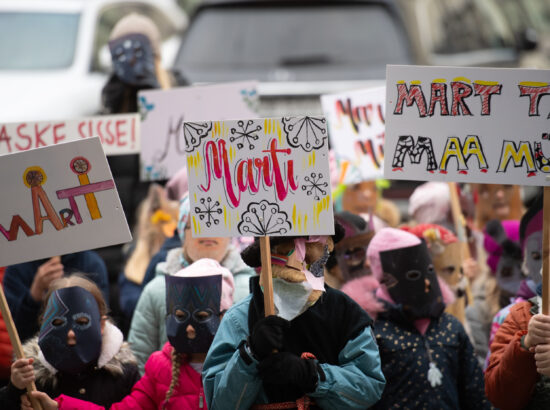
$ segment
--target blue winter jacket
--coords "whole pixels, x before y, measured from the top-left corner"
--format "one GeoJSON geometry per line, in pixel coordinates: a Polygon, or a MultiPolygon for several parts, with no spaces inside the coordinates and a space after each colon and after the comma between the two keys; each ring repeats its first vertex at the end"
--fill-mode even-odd
{"type": "MultiPolygon", "coordinates": [[[[43,259],[9,266],[6,269],[3,281],[5,295],[21,340],[23,342],[37,333],[39,329],[38,319],[42,302],[36,302],[30,294],[31,286],[39,267],[49,259],[43,259]]],[[[64,267],[65,274],[79,272],[84,274],[97,284],[101,291],[107,303],[109,299],[109,286],[107,269],[104,262],[95,251],[83,251],[61,256],[61,262],[64,267]]]]}
{"type": "MultiPolygon", "coordinates": [[[[207,356],[202,373],[208,408],[212,410],[221,409],[248,409],[255,404],[269,403],[257,370],[257,363],[254,359],[247,365],[239,353],[239,344],[249,336],[248,317],[252,294],[230,308],[224,316],[207,356]]],[[[348,341],[338,355],[338,365],[320,363],[325,375],[325,380],[319,380],[316,390],[308,395],[322,409],[365,409],[378,401],[384,388],[385,381],[381,368],[379,353],[370,326],[366,326],[354,339],[348,341]]]]}

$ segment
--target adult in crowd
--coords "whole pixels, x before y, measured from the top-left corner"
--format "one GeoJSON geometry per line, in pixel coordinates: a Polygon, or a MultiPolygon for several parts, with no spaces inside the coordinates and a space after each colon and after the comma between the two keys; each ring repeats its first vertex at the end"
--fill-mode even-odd
{"type": "MultiPolygon", "coordinates": [[[[473,348],[460,322],[451,315],[444,312],[445,303],[452,301],[453,295],[442,280],[437,278],[426,244],[413,234],[397,229],[385,228],[376,234],[370,243],[367,254],[373,275],[381,284],[375,295],[384,306],[375,319],[374,331],[379,348],[383,372],[387,382],[381,400],[372,408],[478,409],[491,408],[484,394],[483,377],[481,369],[474,355],[473,348]]],[[[355,284],[365,278],[349,282],[349,295],[361,301],[360,287],[355,284]]]]}
{"type": "Polygon", "coordinates": [[[21,340],[23,341],[35,335],[39,329],[39,321],[40,309],[51,283],[65,275],[70,275],[76,272],[83,273],[99,287],[104,298],[108,300],[109,293],[107,269],[103,261],[95,251],[83,251],[70,254],[8,266],[5,272],[3,283],[5,295],[21,340]]]}
{"type": "MultiPolygon", "coordinates": [[[[113,71],[103,89],[101,96],[102,114],[139,113],[138,91],[150,89],[167,89],[185,82],[174,76],[161,66],[161,35],[153,20],[143,15],[132,13],[120,19],[113,28],[110,34],[109,42],[113,71]]],[[[149,183],[140,181],[141,166],[138,153],[128,155],[109,155],[107,159],[117,187],[123,209],[127,217],[129,226],[134,227],[139,217],[138,206],[147,196],[149,183]]],[[[97,250],[107,264],[112,285],[114,299],[117,299],[116,281],[122,271],[128,256],[121,245],[115,245],[97,250]]],[[[131,299],[126,307],[125,299],[123,309],[125,316],[133,309],[131,299]]],[[[132,286],[127,283],[122,283],[129,286],[123,292],[131,291],[132,286]]],[[[118,310],[118,303],[113,300],[112,306],[118,310]]],[[[123,312],[113,312],[118,316],[123,312]]]]}
{"type": "MultiPolygon", "coordinates": [[[[270,238],[273,278],[273,295],[277,316],[265,316],[262,286],[258,277],[251,279],[252,294],[232,307],[225,315],[206,358],[203,371],[204,386],[209,409],[225,409],[230,402],[233,409],[267,409],[290,408],[355,409],[365,409],[378,401],[384,387],[377,347],[372,334],[370,317],[354,302],[343,293],[324,285],[325,264],[334,245],[343,235],[342,228],[338,226],[335,237],[324,236],[310,237],[284,237],[270,238]]],[[[261,263],[259,240],[256,241],[241,253],[249,266],[259,267],[261,263]]]]}
{"type": "Polygon", "coordinates": [[[189,216],[189,199],[186,195],[181,202],[179,215],[178,230],[182,245],[169,251],[165,261],[157,265],[157,276],[146,285],[140,297],[131,323],[129,339],[132,349],[138,360],[140,370],[143,375],[145,362],[154,351],[161,350],[167,339],[165,325],[166,309],[165,302],[166,298],[165,277],[172,275],[191,264],[203,258],[208,258],[216,260],[232,274],[235,282],[234,300],[243,299],[249,292],[249,278],[255,274],[253,269],[245,264],[237,250],[231,244],[231,238],[226,237],[204,238],[192,238],[189,216]]]}

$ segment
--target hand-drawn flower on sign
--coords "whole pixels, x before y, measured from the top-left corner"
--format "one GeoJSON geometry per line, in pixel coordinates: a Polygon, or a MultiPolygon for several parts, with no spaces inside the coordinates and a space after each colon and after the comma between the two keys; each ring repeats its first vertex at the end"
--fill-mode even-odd
{"type": "Polygon", "coordinates": [[[201,144],[201,140],[208,135],[212,127],[212,122],[203,122],[199,123],[189,122],[184,122],[184,137],[186,145],[186,151],[191,152],[197,147],[201,144]]]}
{"type": "Polygon", "coordinates": [[[327,193],[326,189],[328,186],[328,182],[321,182],[321,179],[323,179],[323,175],[320,173],[311,172],[310,176],[306,176],[304,179],[306,183],[302,186],[302,190],[309,196],[313,194],[315,199],[316,200],[320,200],[320,196],[325,196],[327,193]]]}
{"type": "Polygon", "coordinates": [[[325,125],[326,121],[325,117],[286,117],[282,118],[285,133],[287,134],[287,141],[291,146],[296,148],[301,147],[306,151],[309,152],[313,149],[321,148],[324,144],[327,137],[327,133],[325,125]]]}
{"type": "Polygon", "coordinates": [[[259,137],[256,133],[262,130],[262,127],[259,125],[253,127],[254,124],[253,120],[248,120],[245,126],[244,121],[238,121],[238,126],[242,130],[238,130],[235,128],[231,128],[231,135],[230,140],[231,142],[238,141],[237,146],[238,149],[242,149],[244,146],[245,139],[248,146],[252,151],[255,147],[250,140],[255,141],[259,139],[259,137]]]}
{"type": "Polygon", "coordinates": [[[206,220],[206,226],[209,227],[212,225],[212,221],[215,225],[219,224],[219,219],[216,218],[216,215],[220,215],[223,212],[220,206],[219,200],[212,203],[212,199],[208,197],[205,201],[204,197],[200,199],[201,207],[195,206],[195,215],[196,213],[201,221],[206,220]]]}
{"type": "Polygon", "coordinates": [[[263,200],[258,203],[251,202],[248,206],[247,211],[242,214],[242,221],[238,224],[238,229],[241,234],[246,235],[264,236],[267,235],[283,235],[290,231],[291,225],[288,219],[286,212],[280,210],[278,203],[271,203],[265,200],[263,200]]]}

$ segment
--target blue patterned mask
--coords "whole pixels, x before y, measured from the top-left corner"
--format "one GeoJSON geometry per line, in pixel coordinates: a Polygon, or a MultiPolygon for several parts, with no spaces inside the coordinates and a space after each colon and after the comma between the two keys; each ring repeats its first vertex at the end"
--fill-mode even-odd
{"type": "Polygon", "coordinates": [[[115,72],[118,78],[124,83],[135,86],[147,86],[155,88],[159,87],[158,81],[156,77],[155,62],[153,51],[150,41],[145,35],[137,33],[133,33],[118,38],[109,42],[109,46],[115,72]]]}
{"type": "Polygon", "coordinates": [[[75,286],[56,290],[49,298],[44,314],[43,323],[40,330],[38,344],[46,360],[55,368],[62,373],[77,374],[84,370],[98,359],[100,354],[102,345],[101,322],[99,307],[93,295],[82,287],[75,286]],[[74,331],[76,338],[76,345],[72,346],[66,344],[69,330],[74,331]]]}
{"type": "Polygon", "coordinates": [[[220,323],[220,310],[222,279],[222,275],[213,275],[211,276],[189,277],[166,276],[166,307],[167,311],[166,326],[167,338],[176,351],[180,353],[207,353],[220,323]],[[188,338],[187,327],[192,326],[195,332],[195,338],[188,338]]]}

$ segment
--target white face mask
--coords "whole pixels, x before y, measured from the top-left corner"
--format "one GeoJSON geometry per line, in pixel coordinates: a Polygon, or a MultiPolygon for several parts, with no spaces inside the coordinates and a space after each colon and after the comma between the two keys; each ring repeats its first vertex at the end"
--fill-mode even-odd
{"type": "Polygon", "coordinates": [[[309,306],[308,299],[313,290],[312,285],[307,281],[296,283],[291,283],[279,278],[273,278],[273,295],[276,312],[278,316],[290,321],[302,314],[309,306]]]}

